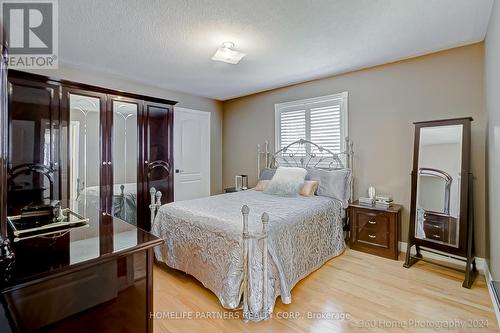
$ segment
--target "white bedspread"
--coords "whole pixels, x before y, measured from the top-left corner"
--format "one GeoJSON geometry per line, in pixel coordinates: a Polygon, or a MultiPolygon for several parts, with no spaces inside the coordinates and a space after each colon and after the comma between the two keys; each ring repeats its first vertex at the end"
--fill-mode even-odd
{"type": "MultiPolygon", "coordinates": [[[[165,245],[160,246],[155,249],[156,258],[169,266],[183,271],[193,276],[201,282],[217,296],[224,307],[230,309],[237,309],[241,307],[242,280],[243,274],[242,222],[241,207],[245,204],[250,207],[249,222],[250,233],[259,233],[261,229],[260,215],[264,212],[269,213],[269,288],[268,311],[271,313],[277,296],[281,295],[283,303],[287,304],[291,302],[291,290],[296,283],[330,259],[342,253],[345,248],[341,217],[341,202],[322,196],[288,198],[269,195],[252,190],[166,204],[160,208],[152,227],[152,232],[166,241],[165,245]]],[[[260,243],[252,239],[249,245],[249,254],[251,269],[249,280],[250,290],[248,302],[250,311],[250,319],[259,319],[259,311],[262,303],[262,265],[260,243]]]]}

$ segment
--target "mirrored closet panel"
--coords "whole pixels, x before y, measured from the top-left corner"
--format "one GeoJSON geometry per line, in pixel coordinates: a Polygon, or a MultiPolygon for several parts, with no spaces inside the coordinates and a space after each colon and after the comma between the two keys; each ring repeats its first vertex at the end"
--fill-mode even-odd
{"type": "Polygon", "coordinates": [[[69,166],[70,179],[69,184],[71,206],[83,215],[89,217],[100,212],[109,214],[148,230],[150,226],[150,190],[152,186],[163,193],[163,202],[168,202],[172,196],[168,191],[173,190],[169,184],[173,182],[171,166],[171,149],[172,141],[168,136],[173,125],[173,106],[166,104],[159,104],[162,108],[156,111],[163,114],[158,121],[156,114],[152,114],[149,107],[152,102],[113,94],[104,94],[99,92],[78,90],[64,87],[64,90],[70,114],[69,149],[70,153],[69,166]],[[163,166],[163,173],[158,177],[156,165],[163,166]],[[164,152],[153,157],[151,152],[164,152]]]}
{"type": "Polygon", "coordinates": [[[69,98],[69,158],[69,208],[81,215],[86,216],[99,210],[100,206],[100,178],[101,158],[100,135],[101,102],[100,98],[70,93],[69,98]]]}
{"type": "Polygon", "coordinates": [[[113,189],[112,214],[132,224],[136,225],[137,213],[138,164],[138,122],[139,104],[132,102],[128,102],[112,99],[112,106],[113,113],[112,140],[113,189]]]}

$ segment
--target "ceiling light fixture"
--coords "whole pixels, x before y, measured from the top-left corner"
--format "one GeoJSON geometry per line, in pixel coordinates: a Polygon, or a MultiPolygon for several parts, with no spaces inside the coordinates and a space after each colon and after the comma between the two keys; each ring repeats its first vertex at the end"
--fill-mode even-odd
{"type": "Polygon", "coordinates": [[[238,64],[238,62],[247,54],[234,50],[235,45],[231,42],[224,42],[217,50],[213,57],[211,59],[215,61],[217,61],[224,62],[232,64],[238,64]]]}

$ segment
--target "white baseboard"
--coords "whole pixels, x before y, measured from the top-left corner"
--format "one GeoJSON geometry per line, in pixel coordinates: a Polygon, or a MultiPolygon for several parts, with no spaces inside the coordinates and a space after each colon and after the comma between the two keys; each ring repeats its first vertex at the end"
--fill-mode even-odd
{"type": "Polygon", "coordinates": [[[483,266],[485,279],[487,284],[491,300],[492,300],[492,305],[495,312],[499,327],[500,327],[500,304],[497,304],[496,297],[493,290],[492,285],[492,277],[489,268],[488,261],[485,260],[484,264],[483,266]]]}
{"type": "MultiPolygon", "coordinates": [[[[432,252],[428,252],[423,249],[421,250],[425,255],[425,257],[431,259],[460,266],[465,266],[464,262],[455,258],[451,255],[441,252],[439,252],[443,254],[441,255],[432,252]]],[[[476,266],[478,270],[481,274],[484,274],[485,258],[476,257],[476,266]]],[[[407,247],[407,242],[399,242],[399,248],[400,252],[406,253],[407,247]]],[[[416,254],[415,251],[415,247],[412,247],[412,255],[416,254]]],[[[438,252],[440,251],[435,251],[438,252]]]]}

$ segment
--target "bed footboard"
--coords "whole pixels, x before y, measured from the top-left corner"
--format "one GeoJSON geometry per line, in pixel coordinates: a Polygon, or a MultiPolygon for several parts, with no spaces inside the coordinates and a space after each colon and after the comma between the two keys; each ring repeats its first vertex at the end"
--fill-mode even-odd
{"type": "Polygon", "coordinates": [[[268,319],[270,315],[270,312],[268,308],[268,227],[269,217],[267,213],[263,213],[261,217],[262,226],[262,230],[260,234],[250,235],[248,228],[248,217],[250,209],[247,205],[244,205],[241,210],[243,217],[243,231],[242,235],[243,243],[243,278],[242,287],[243,309],[243,318],[245,321],[250,320],[261,320],[268,319]],[[249,239],[254,239],[262,241],[262,289],[262,302],[260,310],[256,313],[250,311],[248,302],[250,283],[249,279],[251,267],[249,253],[249,239]]]}

